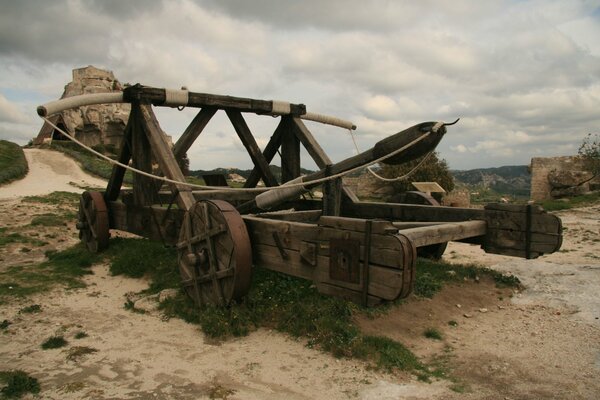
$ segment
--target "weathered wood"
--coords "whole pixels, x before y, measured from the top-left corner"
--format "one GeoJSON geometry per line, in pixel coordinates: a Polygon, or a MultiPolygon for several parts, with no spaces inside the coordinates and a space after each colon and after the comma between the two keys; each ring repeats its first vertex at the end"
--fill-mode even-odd
{"type": "Polygon", "coordinates": [[[322,210],[317,210],[295,211],[291,212],[287,210],[286,211],[276,212],[263,213],[258,215],[262,218],[279,220],[286,221],[291,221],[309,223],[316,223],[319,218],[322,214],[322,210]]]}
{"type": "Polygon", "coordinates": [[[259,170],[263,180],[266,186],[276,186],[279,184],[271,171],[269,165],[259,148],[255,140],[242,115],[239,111],[229,110],[229,108],[226,112],[239,137],[250,156],[254,164],[259,170]]]}
{"type": "MultiPolygon", "coordinates": [[[[134,119],[132,137],[132,149],[133,167],[139,170],[149,173],[153,173],[152,163],[153,149],[145,132],[140,123],[141,113],[141,106],[138,104],[134,104],[131,111],[134,115],[134,119]]],[[[136,173],[133,176],[133,195],[134,203],[139,206],[143,206],[150,205],[156,202],[156,198],[154,188],[156,183],[153,179],[143,175],[136,173]]]]}
{"type": "MultiPolygon", "coordinates": [[[[343,217],[321,216],[318,221],[319,226],[329,227],[337,229],[354,231],[359,232],[364,232],[367,219],[363,219],[343,217]]],[[[393,234],[398,231],[393,224],[388,221],[380,220],[371,220],[371,230],[372,234],[393,234]]]]}
{"type": "MultiPolygon", "coordinates": [[[[254,259],[255,263],[269,269],[288,274],[294,276],[312,280],[317,284],[324,283],[331,284],[361,293],[362,293],[362,280],[358,283],[352,283],[331,279],[329,275],[329,257],[321,256],[317,256],[318,260],[316,266],[309,265],[303,262],[299,251],[290,249],[286,249],[289,258],[283,261],[276,246],[269,246],[261,244],[255,244],[253,248],[254,259]]],[[[381,267],[371,264],[369,267],[369,279],[368,294],[374,296],[387,300],[394,300],[399,296],[402,285],[402,271],[381,267]]]]}
{"type": "MultiPolygon", "coordinates": [[[[273,101],[237,97],[193,92],[188,92],[188,107],[207,107],[226,108],[238,110],[244,112],[252,112],[260,114],[267,114],[273,112],[273,101]]],[[[166,93],[164,88],[158,88],[148,87],[137,84],[124,89],[123,98],[125,102],[142,102],[160,106],[164,105],[166,98],[166,93]]],[[[290,104],[290,112],[294,115],[301,115],[306,113],[306,107],[302,104],[290,104]]]]}
{"type": "MultiPolygon", "coordinates": [[[[118,160],[121,164],[128,165],[132,155],[132,140],[133,126],[137,117],[135,112],[132,107],[124,133],[119,155],[118,160]]],[[[107,188],[104,194],[106,201],[113,201],[117,199],[120,193],[126,169],[115,164],[112,169],[111,176],[108,183],[107,188]]]]}
{"type": "MultiPolygon", "coordinates": [[[[341,178],[337,178],[325,182],[322,187],[323,191],[323,215],[334,216],[339,216],[341,211],[342,193],[342,182],[341,178]]],[[[329,166],[326,169],[326,174],[328,174],[329,166]]]]}
{"type": "Polygon", "coordinates": [[[162,241],[168,244],[174,245],[177,241],[185,211],[177,208],[168,210],[158,206],[154,206],[138,207],[134,205],[127,205],[119,201],[114,201],[106,203],[109,210],[109,220],[110,228],[125,231],[149,238],[153,240],[162,241]]]}
{"type": "MultiPolygon", "coordinates": [[[[284,133],[288,128],[289,121],[288,120],[289,117],[282,117],[278,125],[266,146],[263,152],[263,156],[268,164],[271,162],[278,150],[281,144],[281,139],[284,133]]],[[[255,187],[259,181],[261,177],[260,169],[255,165],[244,185],[245,188],[255,187]]]]}
{"type": "Polygon", "coordinates": [[[425,227],[420,227],[407,229],[403,229],[400,233],[410,239],[416,248],[420,247],[468,238],[486,235],[486,221],[474,221],[470,221],[450,223],[425,227]]]}
{"type": "MultiPolygon", "coordinates": [[[[270,220],[262,218],[244,215],[243,219],[251,235],[252,243],[276,246],[272,236],[272,232],[277,232],[286,249],[299,251],[302,246],[302,242],[318,243],[317,249],[318,255],[329,256],[329,241],[335,239],[358,240],[361,244],[361,256],[364,250],[362,243],[364,236],[364,232],[319,226],[298,222],[270,220]]],[[[371,263],[390,268],[400,269],[405,268],[398,256],[402,251],[400,239],[393,235],[383,234],[373,234],[372,242],[371,263]]]]}
{"type": "Polygon", "coordinates": [[[300,164],[300,141],[294,133],[289,121],[289,117],[288,117],[285,124],[286,128],[281,139],[281,182],[282,184],[298,177],[301,175],[300,164]]]}
{"type": "Polygon", "coordinates": [[[485,220],[486,213],[483,209],[478,209],[447,207],[434,207],[426,205],[420,205],[374,202],[359,202],[354,204],[343,203],[342,208],[342,215],[351,217],[362,218],[370,218],[383,219],[392,221],[411,222],[457,222],[476,219],[485,220]]]}
{"type": "MultiPolygon", "coordinates": [[[[151,145],[157,161],[163,173],[167,178],[185,183],[185,178],[170,148],[165,135],[158,123],[150,105],[145,104],[140,106],[141,117],[141,123],[148,139],[151,145]]],[[[196,202],[190,188],[184,185],[169,183],[172,192],[177,194],[177,202],[179,207],[185,210],[189,210],[196,202]]]]}
{"type": "Polygon", "coordinates": [[[189,149],[201,133],[216,112],[218,108],[210,107],[203,107],[198,113],[175,144],[173,148],[173,153],[176,159],[181,158],[189,149]]]}

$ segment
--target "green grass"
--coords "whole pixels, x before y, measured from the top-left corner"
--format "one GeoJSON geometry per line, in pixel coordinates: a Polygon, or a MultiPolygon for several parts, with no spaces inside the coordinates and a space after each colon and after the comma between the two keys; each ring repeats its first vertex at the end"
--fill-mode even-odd
{"type": "Polygon", "coordinates": [[[32,304],[32,305],[24,307],[19,310],[19,314],[30,314],[39,313],[43,310],[42,309],[41,305],[37,304],[32,304]]]}
{"type": "Polygon", "coordinates": [[[41,344],[41,348],[45,350],[50,349],[54,349],[66,346],[69,343],[61,336],[52,336],[45,341],[41,344]]]}
{"type": "Polygon", "coordinates": [[[74,193],[62,191],[56,191],[47,195],[41,196],[27,196],[23,198],[22,202],[29,203],[39,203],[59,205],[67,206],[78,207],[79,201],[81,195],[77,193],[74,193]]]}
{"type": "Polygon", "coordinates": [[[28,173],[28,165],[22,148],[17,144],[4,140],[0,140],[0,185],[15,180],[23,178],[28,173]]]}
{"type": "Polygon", "coordinates": [[[78,331],[74,336],[75,339],[82,339],[89,336],[88,335],[85,331],[78,331]]]}
{"type": "MultiPolygon", "coordinates": [[[[52,214],[51,212],[46,214],[38,215],[33,218],[31,222],[31,226],[63,226],[67,225],[67,218],[63,215],[52,214]]],[[[70,216],[73,217],[73,215],[70,216]]]]}
{"type": "Polygon", "coordinates": [[[1,394],[6,398],[19,398],[28,393],[36,394],[40,392],[40,386],[38,380],[30,376],[25,372],[21,370],[4,370],[0,372],[0,380],[5,386],[0,391],[1,394]]]}
{"type": "Polygon", "coordinates": [[[434,328],[429,328],[425,330],[423,334],[426,338],[437,340],[442,340],[442,335],[440,331],[438,329],[434,328]]]}
{"type": "Polygon", "coordinates": [[[520,283],[519,279],[512,275],[505,275],[499,272],[486,268],[474,265],[464,265],[452,264],[440,261],[435,261],[422,258],[417,259],[417,265],[414,292],[417,296],[432,298],[442,288],[445,283],[455,283],[464,282],[465,279],[472,280],[485,275],[492,277],[498,287],[519,287],[520,283]]]}
{"type": "Polygon", "coordinates": [[[0,273],[0,301],[13,297],[23,297],[48,290],[57,285],[63,285],[69,288],[77,288],[84,287],[81,277],[92,273],[89,267],[102,258],[97,255],[88,252],[83,244],[79,244],[60,252],[46,252],[48,260],[40,264],[12,266],[0,273]]]}
{"type": "Polygon", "coordinates": [[[543,201],[541,205],[545,210],[550,211],[555,211],[591,205],[595,204],[600,203],[600,192],[595,192],[583,195],[569,198],[565,199],[555,199],[543,201]]]}
{"type": "Polygon", "coordinates": [[[82,357],[86,355],[96,353],[98,350],[94,348],[87,346],[74,346],[69,349],[67,353],[66,359],[70,361],[77,361],[82,357]]]}

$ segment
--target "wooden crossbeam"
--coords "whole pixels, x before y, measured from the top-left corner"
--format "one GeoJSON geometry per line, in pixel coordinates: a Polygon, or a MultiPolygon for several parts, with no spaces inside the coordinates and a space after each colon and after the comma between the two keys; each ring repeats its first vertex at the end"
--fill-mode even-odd
{"type": "Polygon", "coordinates": [[[277,186],[278,182],[270,170],[269,164],[263,155],[254,138],[241,113],[241,112],[235,110],[227,109],[226,112],[239,137],[250,156],[254,164],[259,170],[263,180],[266,186],[277,186]]]}
{"type": "MultiPolygon", "coordinates": [[[[263,151],[263,156],[268,163],[270,163],[274,157],[281,144],[281,138],[283,134],[287,128],[287,123],[288,117],[282,117],[281,120],[263,151]]],[[[251,172],[244,186],[245,188],[255,187],[260,180],[261,176],[259,168],[256,165],[251,172]]]]}
{"type": "MultiPolygon", "coordinates": [[[[132,155],[132,142],[131,144],[132,137],[133,125],[135,122],[136,115],[132,109],[125,129],[121,145],[118,161],[122,164],[127,165],[131,159],[132,155]]],[[[120,166],[114,165],[112,171],[104,196],[107,202],[116,200],[120,193],[126,169],[120,166]]]]}
{"type": "Polygon", "coordinates": [[[176,143],[173,148],[173,152],[176,159],[181,158],[189,149],[201,133],[218,109],[213,107],[204,107],[197,114],[176,143]]]}

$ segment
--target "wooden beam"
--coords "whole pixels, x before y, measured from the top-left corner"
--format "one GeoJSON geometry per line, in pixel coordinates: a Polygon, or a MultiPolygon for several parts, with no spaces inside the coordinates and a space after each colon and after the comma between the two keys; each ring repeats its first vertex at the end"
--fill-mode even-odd
{"type": "MultiPolygon", "coordinates": [[[[149,173],[153,173],[152,162],[153,150],[140,121],[142,117],[140,104],[132,104],[132,112],[134,116],[132,138],[132,151],[133,167],[141,171],[149,173]]],[[[155,183],[153,179],[136,172],[133,176],[133,196],[134,204],[138,206],[143,206],[150,205],[156,202],[155,183]]]]}
{"type": "MultiPolygon", "coordinates": [[[[133,125],[135,122],[136,114],[133,107],[132,107],[122,140],[118,160],[121,164],[128,165],[132,155],[132,139],[133,125]]],[[[104,196],[106,201],[113,201],[117,199],[120,193],[126,169],[114,164],[111,174],[104,196]]]]}
{"type": "Polygon", "coordinates": [[[422,247],[434,244],[444,243],[450,241],[455,241],[467,238],[482,236],[486,234],[486,221],[475,220],[462,222],[449,223],[424,227],[420,227],[400,230],[398,234],[406,237],[412,241],[415,247],[422,247]]]}
{"type": "Polygon", "coordinates": [[[288,117],[287,116],[285,126],[286,128],[282,136],[281,145],[281,175],[282,173],[281,182],[282,184],[298,177],[301,175],[300,169],[301,167],[300,152],[300,141],[296,135],[295,135],[288,117]]]}
{"type": "Polygon", "coordinates": [[[235,110],[227,109],[226,112],[244,146],[248,152],[254,164],[259,170],[263,180],[266,186],[278,186],[278,183],[271,171],[270,172],[269,164],[266,160],[256,142],[241,113],[241,112],[235,110]]]}
{"type": "Polygon", "coordinates": [[[198,113],[175,144],[173,148],[173,153],[176,159],[181,158],[189,149],[201,133],[216,112],[218,108],[210,107],[203,107],[198,113]]]}
{"type": "MultiPolygon", "coordinates": [[[[289,117],[282,117],[278,125],[266,146],[263,152],[263,156],[268,164],[270,163],[274,157],[281,144],[281,138],[287,128],[288,120],[289,117]]],[[[255,187],[261,178],[261,174],[259,168],[255,166],[252,171],[245,183],[244,187],[248,188],[255,187]]]]}
{"type": "MultiPolygon", "coordinates": [[[[167,178],[178,181],[185,182],[185,178],[173,154],[167,141],[166,136],[162,130],[149,104],[140,105],[141,119],[142,125],[158,163],[163,173],[167,178]]],[[[172,192],[177,194],[177,202],[179,207],[185,210],[189,210],[196,202],[190,188],[187,186],[177,184],[169,183],[172,192]]]]}
{"type": "MultiPolygon", "coordinates": [[[[194,92],[188,92],[188,102],[187,107],[211,107],[232,109],[244,112],[252,112],[260,114],[267,114],[273,112],[273,101],[211,94],[194,92]]],[[[164,88],[160,88],[148,87],[137,84],[124,89],[123,96],[125,102],[139,102],[162,106],[166,100],[166,92],[164,88]]],[[[290,104],[290,113],[293,115],[301,115],[306,113],[306,107],[302,104],[290,104]]]]}

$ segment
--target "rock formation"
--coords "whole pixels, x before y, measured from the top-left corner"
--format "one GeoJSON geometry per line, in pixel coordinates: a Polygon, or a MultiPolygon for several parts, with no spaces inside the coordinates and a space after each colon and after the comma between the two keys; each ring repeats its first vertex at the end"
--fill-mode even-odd
{"type": "MultiPolygon", "coordinates": [[[[98,145],[111,145],[116,147],[120,145],[122,136],[127,122],[130,110],[130,104],[107,104],[99,105],[84,106],[77,109],[71,109],[55,115],[50,118],[52,122],[87,145],[91,146],[98,145]]],[[[122,86],[111,71],[104,70],[91,66],[72,70],[73,81],[66,85],[61,99],[82,94],[122,91],[122,86]]],[[[45,122],[33,144],[41,144],[52,139],[60,140],[62,135],[45,122]]]]}
{"type": "Polygon", "coordinates": [[[577,156],[565,156],[561,157],[538,157],[532,158],[530,169],[532,177],[531,190],[531,199],[535,201],[541,201],[552,198],[572,197],[586,193],[597,188],[600,178],[598,177],[592,180],[592,173],[586,170],[582,159],[577,156]]]}

